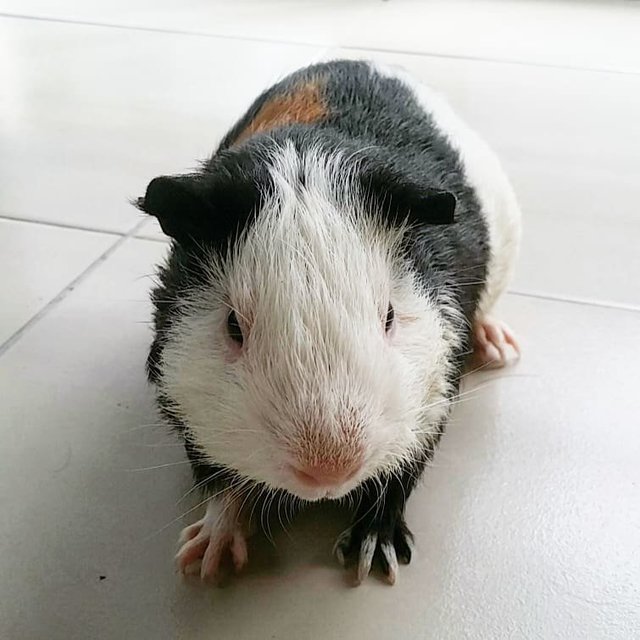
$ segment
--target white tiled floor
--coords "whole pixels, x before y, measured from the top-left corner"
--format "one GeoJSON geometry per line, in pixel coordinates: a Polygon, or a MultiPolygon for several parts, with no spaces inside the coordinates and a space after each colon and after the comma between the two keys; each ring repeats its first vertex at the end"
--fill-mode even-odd
{"type": "Polygon", "coordinates": [[[347,46],[361,50],[376,49],[453,56],[637,72],[640,68],[640,50],[637,46],[637,35],[640,30],[640,17],[634,0],[430,0],[198,0],[189,0],[176,11],[176,0],[114,0],[110,2],[88,2],[84,0],[69,0],[53,3],[49,0],[0,0],[0,13],[45,17],[58,20],[119,25],[144,29],[169,30],[249,39],[347,46]]]}
{"type": "Polygon", "coordinates": [[[217,137],[264,87],[323,52],[316,47],[251,42],[29,20],[3,19],[0,23],[0,66],[3,90],[2,115],[4,121],[0,162],[0,213],[121,233],[129,230],[140,220],[127,200],[140,194],[151,176],[195,166],[195,161],[210,152],[217,137]]]}
{"type": "Polygon", "coordinates": [[[0,218],[0,252],[3,277],[0,281],[0,298],[2,306],[0,317],[0,344],[10,339],[26,323],[107,250],[116,240],[117,236],[95,233],[40,224],[34,224],[0,218]]]}
{"type": "Polygon", "coordinates": [[[0,433],[3,457],[0,472],[0,636],[3,640],[161,638],[432,638],[436,639],[577,638],[626,640],[640,636],[640,444],[638,384],[640,380],[640,181],[640,53],[629,33],[638,33],[640,6],[632,2],[410,2],[260,2],[58,2],[0,0],[0,12],[165,29],[161,32],[25,18],[0,17],[0,433]],[[470,378],[475,394],[460,404],[432,468],[410,503],[409,518],[417,537],[418,554],[393,589],[372,578],[359,589],[348,588],[329,551],[346,515],[327,507],[304,514],[284,533],[275,531],[275,546],[256,539],[250,571],[225,591],[183,585],[172,572],[171,557],[182,514],[190,508],[188,467],[173,438],[158,427],[143,369],[149,338],[148,278],[167,248],[156,228],[126,203],[157,173],[183,170],[210,151],[226,126],[261,88],[290,69],[320,57],[356,54],[406,66],[445,92],[456,107],[496,146],[515,182],[527,216],[523,252],[514,292],[503,301],[504,315],[523,338],[525,356],[516,369],[470,378]],[[448,29],[456,15],[465,15],[466,32],[448,29]],[[261,40],[188,35],[187,30],[261,40]],[[487,58],[533,63],[488,62],[487,58]]]}

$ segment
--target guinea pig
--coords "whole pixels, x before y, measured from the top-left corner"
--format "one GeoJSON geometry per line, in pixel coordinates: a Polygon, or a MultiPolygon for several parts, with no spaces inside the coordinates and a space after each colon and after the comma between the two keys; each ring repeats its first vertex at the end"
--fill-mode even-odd
{"type": "Polygon", "coordinates": [[[374,559],[390,583],[396,582],[398,563],[411,561],[413,537],[404,519],[405,504],[441,436],[467,366],[502,366],[519,347],[509,328],[490,314],[512,273],[520,236],[520,211],[512,189],[493,151],[453,113],[443,98],[402,71],[365,62],[339,60],[310,66],[292,74],[262,93],[226,135],[213,155],[194,173],[154,178],[137,205],[158,221],[173,243],[153,293],[155,335],[147,363],[149,380],[155,385],[160,415],[182,436],[198,488],[204,492],[207,514],[182,532],[176,565],[185,573],[200,564],[201,578],[216,581],[230,559],[237,571],[247,563],[247,539],[259,514],[272,505],[346,499],[353,513],[352,526],[336,541],[335,552],[342,564],[355,565],[358,583],[369,574],[374,559]]]}

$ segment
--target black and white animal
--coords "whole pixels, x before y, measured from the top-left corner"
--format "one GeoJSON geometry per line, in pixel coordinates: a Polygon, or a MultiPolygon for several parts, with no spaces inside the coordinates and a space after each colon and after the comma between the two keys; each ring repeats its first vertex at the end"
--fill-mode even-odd
{"type": "Polygon", "coordinates": [[[239,569],[247,562],[247,538],[266,505],[353,497],[353,525],[335,543],[338,560],[354,563],[361,581],[376,559],[391,584],[396,580],[398,563],[411,560],[411,535],[404,518],[405,503],[438,443],[458,391],[461,375],[473,356],[477,364],[503,364],[518,344],[506,326],[491,317],[494,304],[509,282],[520,238],[520,213],[513,191],[494,153],[454,113],[438,94],[399,71],[360,61],[334,61],[300,69],[260,95],[222,141],[214,155],[194,174],[155,178],[137,205],[155,218],[173,241],[153,295],[155,336],[147,363],[162,415],[181,434],[198,484],[208,499],[205,518],[183,530],[176,562],[183,572],[200,561],[202,578],[217,580],[225,556],[239,569]]]}

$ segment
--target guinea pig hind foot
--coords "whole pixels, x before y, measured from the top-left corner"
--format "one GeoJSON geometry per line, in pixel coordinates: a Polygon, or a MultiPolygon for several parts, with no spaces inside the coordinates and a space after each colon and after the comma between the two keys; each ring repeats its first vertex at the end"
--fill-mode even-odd
{"type": "Polygon", "coordinates": [[[185,576],[199,573],[202,581],[220,584],[227,573],[227,568],[230,563],[235,572],[241,571],[248,561],[247,542],[247,532],[238,518],[237,507],[233,504],[213,498],[208,503],[205,515],[202,519],[182,530],[178,542],[180,546],[175,558],[177,570],[185,576]]]}
{"type": "Polygon", "coordinates": [[[505,323],[490,316],[485,315],[476,319],[473,330],[473,344],[474,350],[472,360],[472,369],[491,368],[502,368],[510,361],[510,348],[515,353],[516,358],[520,358],[520,346],[513,332],[505,323]]]}

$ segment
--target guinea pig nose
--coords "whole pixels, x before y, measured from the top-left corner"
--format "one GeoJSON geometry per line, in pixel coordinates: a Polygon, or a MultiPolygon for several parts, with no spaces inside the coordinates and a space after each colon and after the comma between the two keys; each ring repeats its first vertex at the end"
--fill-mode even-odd
{"type": "Polygon", "coordinates": [[[311,487],[339,485],[353,477],[361,467],[360,461],[344,465],[332,465],[320,464],[300,466],[292,466],[293,473],[297,480],[303,484],[311,487]]]}

